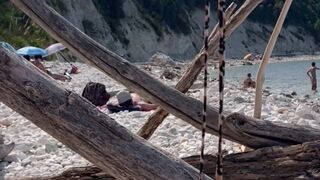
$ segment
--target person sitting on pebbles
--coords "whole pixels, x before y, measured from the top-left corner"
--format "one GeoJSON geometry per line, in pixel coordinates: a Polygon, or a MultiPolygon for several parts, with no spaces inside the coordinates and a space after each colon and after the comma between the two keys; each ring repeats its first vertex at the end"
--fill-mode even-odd
{"type": "Polygon", "coordinates": [[[255,88],[255,80],[254,82],[251,78],[251,73],[248,73],[247,76],[248,77],[244,80],[243,85],[245,86],[242,86],[246,89],[247,88],[255,88]]]}
{"type": "Polygon", "coordinates": [[[36,55],[33,57],[28,56],[30,55],[24,55],[23,57],[27,60],[29,61],[38,68],[42,71],[44,72],[56,80],[65,81],[70,81],[71,79],[70,75],[69,77],[62,75],[58,74],[54,74],[50,72],[50,71],[46,69],[42,62],[43,61],[43,57],[40,55],[36,55]]]}
{"type": "Polygon", "coordinates": [[[87,83],[82,93],[82,96],[88,100],[93,104],[97,106],[100,110],[108,109],[110,113],[114,113],[122,111],[147,111],[154,110],[158,107],[156,105],[146,102],[137,94],[135,93],[131,93],[127,91],[121,91],[116,94],[116,96],[118,103],[107,103],[109,100],[111,96],[106,90],[105,86],[103,84],[94,82],[91,82],[87,83]]]}

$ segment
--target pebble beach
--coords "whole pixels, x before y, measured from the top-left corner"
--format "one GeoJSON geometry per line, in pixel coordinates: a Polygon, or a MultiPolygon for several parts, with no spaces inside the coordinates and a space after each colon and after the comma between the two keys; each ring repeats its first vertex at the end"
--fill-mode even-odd
{"type": "MultiPolygon", "coordinates": [[[[5,143],[12,142],[16,144],[12,152],[0,162],[1,172],[0,179],[21,179],[35,177],[54,176],[72,167],[80,167],[92,164],[59,142],[26,119],[2,103],[0,101],[0,117],[1,133],[4,137],[5,143]]],[[[306,97],[292,94],[272,94],[266,89],[263,96],[262,120],[267,121],[274,121],[305,126],[310,126],[314,128],[320,129],[320,104],[319,99],[311,95],[306,97]]],[[[201,132],[192,126],[170,114],[156,131],[149,141],[153,145],[179,158],[194,155],[200,154],[201,132]]],[[[81,73],[71,75],[73,79],[69,82],[59,82],[62,86],[79,94],[89,81],[103,83],[106,87],[107,91],[116,91],[125,89],[125,87],[110,78],[101,72],[85,64],[79,63],[74,64],[80,69],[81,73]]],[[[253,116],[254,98],[254,89],[241,90],[242,84],[237,84],[227,81],[225,87],[225,111],[239,112],[249,116],[253,116]]],[[[148,69],[148,73],[169,86],[175,85],[179,78],[188,65],[179,64],[179,68],[168,67],[153,65],[140,65],[141,69],[148,69]],[[168,79],[165,77],[161,76],[165,70],[173,72],[178,76],[168,79]]],[[[107,114],[120,124],[135,133],[139,130],[152,112],[126,112],[107,114]]],[[[209,94],[209,104],[218,108],[218,82],[212,79],[209,83],[208,96],[209,94]]],[[[205,153],[210,154],[216,154],[218,138],[207,133],[205,153]]],[[[57,61],[52,62],[46,62],[45,65],[53,72],[58,73],[62,73],[69,64],[57,61]]],[[[203,92],[200,79],[195,84],[200,86],[195,86],[189,90],[188,95],[197,99],[202,100],[203,92]]],[[[226,140],[223,143],[223,148],[228,154],[240,152],[240,145],[226,140]]]]}

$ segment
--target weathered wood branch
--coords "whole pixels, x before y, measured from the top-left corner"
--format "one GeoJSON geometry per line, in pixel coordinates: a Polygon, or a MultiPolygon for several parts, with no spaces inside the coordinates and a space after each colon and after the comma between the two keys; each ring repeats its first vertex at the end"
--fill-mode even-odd
{"type": "MultiPolygon", "coordinates": [[[[186,93],[193,84],[197,77],[200,73],[204,65],[203,47],[198,55],[194,59],[192,63],[187,70],[179,80],[175,88],[181,92],[186,93]]],[[[237,11],[236,13],[231,16],[232,12],[225,14],[232,17],[226,22],[226,28],[225,37],[228,38],[232,33],[263,0],[247,0],[237,11]]],[[[138,134],[146,139],[150,138],[153,133],[156,129],[163,121],[169,114],[163,109],[159,108],[152,114],[151,114],[146,123],[139,131],[138,134]]],[[[217,28],[215,28],[210,35],[209,42],[209,46],[208,50],[209,56],[216,56],[219,42],[219,35],[217,32],[217,28]]],[[[230,10],[232,10],[232,6],[229,6],[230,10]]]]}
{"type": "Polygon", "coordinates": [[[265,70],[268,63],[269,59],[270,58],[276,42],[277,40],[283,25],[284,21],[286,17],[292,2],[292,0],[286,0],[284,4],[281,12],[278,19],[273,31],[270,37],[269,41],[267,45],[257,72],[256,83],[255,101],[254,108],[254,117],[258,119],[262,118],[261,117],[262,101],[263,88],[263,84],[265,79],[265,70]]]}
{"type": "MultiPolygon", "coordinates": [[[[124,85],[129,89],[139,94],[148,100],[160,106],[168,112],[178,117],[201,130],[202,118],[202,102],[187,96],[176,90],[166,86],[157,80],[119,56],[99,44],[80,31],[62,17],[42,0],[11,0],[16,6],[24,12],[57,40],[63,43],[67,47],[76,55],[81,58],[86,62],[94,66],[114,79],[124,85]]],[[[303,127],[299,126],[292,128],[287,128],[287,132],[276,131],[272,134],[260,130],[264,129],[266,124],[271,128],[275,130],[279,128],[279,124],[263,122],[266,123],[251,129],[246,129],[246,131],[254,131],[255,133],[249,134],[244,131],[237,130],[232,128],[240,126],[231,124],[233,121],[225,122],[223,137],[227,139],[240,143],[251,148],[255,148],[278,145],[285,145],[303,143],[307,138],[309,142],[320,139],[320,130],[314,129],[310,127],[303,127]],[[283,132],[289,135],[280,138],[283,132]],[[300,137],[305,137],[304,141],[300,137]]],[[[207,132],[218,135],[217,126],[218,112],[216,108],[208,107],[207,116],[207,132]]],[[[242,125],[248,123],[254,123],[257,121],[247,118],[241,121],[242,125]]],[[[241,126],[243,129],[247,126],[241,126]]]]}
{"type": "MultiPolygon", "coordinates": [[[[168,115],[168,113],[164,110],[160,108],[158,108],[155,112],[151,114],[146,122],[141,128],[138,132],[138,135],[146,139],[149,139],[157,128],[163,121],[168,115]]],[[[194,71],[193,67],[197,64],[192,64],[180,79],[175,87],[178,90],[184,93],[186,93],[188,89],[192,86],[197,77],[201,71],[201,69],[197,70],[199,71],[194,71]],[[196,78],[190,79],[190,78],[194,77],[196,78]]],[[[225,12],[226,14],[226,19],[229,19],[235,9],[237,5],[235,3],[231,3],[225,12]]],[[[218,24],[216,24],[216,25],[213,29],[209,37],[209,42],[213,40],[212,38],[218,33],[218,24]]],[[[195,60],[193,61],[199,61],[198,59],[202,58],[203,48],[204,50],[203,46],[199,53],[195,56],[195,60]]]]}
{"type": "Polygon", "coordinates": [[[50,77],[34,66],[22,58],[5,50],[4,48],[0,47],[0,100],[5,104],[28,119],[43,130],[106,172],[118,179],[161,179],[165,180],[170,179],[198,179],[198,174],[197,170],[181,160],[170,157],[160,151],[143,139],[132,133],[105,114],[101,112],[92,104],[77,94],[64,89],[50,77]]]}
{"type": "MultiPolygon", "coordinates": [[[[224,157],[224,179],[236,180],[263,179],[320,179],[320,141],[308,142],[298,145],[286,147],[269,147],[245,153],[231,154],[224,157]]],[[[93,166],[86,166],[88,167],[74,168],[68,170],[60,175],[53,177],[52,180],[74,177],[79,177],[79,179],[91,178],[104,179],[111,178],[109,175],[98,168],[93,166]]],[[[216,157],[211,155],[206,155],[205,160],[204,172],[211,177],[214,177],[216,162],[216,157]]],[[[190,156],[182,159],[196,168],[200,168],[199,156],[190,156]]]]}
{"type": "MultiPolygon", "coordinates": [[[[245,180],[254,179],[294,179],[298,178],[307,179],[320,179],[320,141],[316,141],[314,142],[307,142],[302,144],[286,147],[268,147],[249,152],[244,153],[232,154],[225,156],[223,164],[224,168],[224,179],[237,180],[241,179],[245,180]]],[[[207,163],[211,165],[205,165],[206,168],[204,172],[215,172],[215,166],[216,162],[215,157],[207,157],[207,163]]],[[[199,167],[199,159],[198,155],[193,157],[184,158],[184,160],[195,167],[199,167]]],[[[212,177],[213,177],[213,174],[207,174],[212,177]]]]}

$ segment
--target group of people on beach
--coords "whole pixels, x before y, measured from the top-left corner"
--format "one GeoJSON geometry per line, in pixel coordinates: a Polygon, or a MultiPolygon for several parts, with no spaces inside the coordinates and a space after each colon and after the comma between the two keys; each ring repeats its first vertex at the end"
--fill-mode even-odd
{"type": "MultiPolygon", "coordinates": [[[[158,108],[153,104],[146,102],[137,94],[132,92],[126,91],[121,91],[116,94],[116,96],[118,103],[107,103],[112,96],[107,92],[105,87],[102,83],[90,82],[86,84],[86,85],[83,91],[82,96],[98,107],[101,111],[102,110],[108,109],[110,113],[114,113],[127,110],[128,111],[149,111],[158,108]]],[[[46,69],[43,63],[43,57],[40,55],[31,56],[27,55],[22,56],[42,71],[54,78],[55,80],[66,81],[70,81],[72,77],[68,74],[74,74],[79,73],[78,68],[72,65],[71,70],[66,70],[64,74],[55,74],[46,69]]]]}
{"type": "Polygon", "coordinates": [[[51,72],[44,66],[43,61],[43,56],[41,55],[33,55],[35,56],[24,55],[23,57],[28,61],[30,62],[42,71],[44,72],[56,80],[65,81],[70,81],[71,79],[70,73],[71,74],[75,74],[79,73],[79,71],[77,67],[73,65],[71,66],[70,70],[66,69],[64,73],[65,74],[55,74],[51,72]]]}
{"type": "MultiPolygon", "coordinates": [[[[311,89],[315,94],[317,91],[317,82],[316,71],[320,69],[320,68],[317,67],[315,62],[312,62],[311,65],[312,66],[308,69],[307,74],[310,79],[311,83],[311,89]]],[[[251,88],[255,88],[255,82],[251,77],[251,73],[248,73],[246,78],[243,83],[243,87],[244,89],[251,88]]]]}

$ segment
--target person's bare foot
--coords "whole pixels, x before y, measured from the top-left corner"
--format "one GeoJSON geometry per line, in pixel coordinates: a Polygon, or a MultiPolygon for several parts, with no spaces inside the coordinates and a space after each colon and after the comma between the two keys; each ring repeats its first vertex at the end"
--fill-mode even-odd
{"type": "Polygon", "coordinates": [[[15,143],[13,141],[12,143],[5,145],[7,144],[4,144],[0,145],[0,160],[1,160],[7,156],[13,149],[15,147],[15,143]]]}

